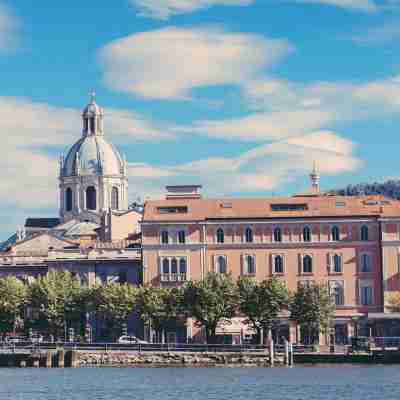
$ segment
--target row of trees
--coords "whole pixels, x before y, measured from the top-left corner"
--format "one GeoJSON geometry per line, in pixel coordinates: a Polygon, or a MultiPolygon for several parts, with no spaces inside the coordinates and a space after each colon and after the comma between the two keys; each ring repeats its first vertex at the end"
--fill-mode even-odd
{"type": "Polygon", "coordinates": [[[288,311],[291,318],[309,331],[327,331],[334,313],[334,304],[325,286],[316,284],[301,287],[292,295],[280,280],[274,278],[259,283],[252,279],[244,277],[235,282],[230,276],[211,273],[203,281],[190,281],[181,288],[138,287],[128,284],[111,283],[107,285],[90,287],[84,286],[68,272],[58,272],[52,271],[28,285],[13,277],[0,279],[0,330],[3,334],[18,329],[33,329],[48,333],[57,338],[64,336],[67,327],[75,326],[83,335],[88,315],[92,315],[105,327],[109,337],[115,338],[120,334],[130,315],[134,312],[155,331],[160,341],[166,328],[171,321],[186,321],[187,317],[193,318],[198,326],[204,328],[209,344],[215,340],[217,326],[221,324],[229,324],[231,319],[238,315],[244,316],[249,324],[259,336],[273,328],[283,311],[288,311]]]}

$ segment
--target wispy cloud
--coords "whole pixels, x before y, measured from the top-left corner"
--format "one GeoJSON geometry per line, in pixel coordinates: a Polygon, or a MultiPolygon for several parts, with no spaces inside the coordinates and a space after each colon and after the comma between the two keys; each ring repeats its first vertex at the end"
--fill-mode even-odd
{"type": "Polygon", "coordinates": [[[18,42],[18,31],[20,23],[18,19],[9,8],[4,5],[0,3],[0,51],[9,50],[15,48],[18,42]]]}
{"type": "Polygon", "coordinates": [[[119,91],[133,94],[147,98],[162,99],[188,99],[191,95],[191,90],[201,87],[230,84],[241,85],[252,79],[256,78],[267,68],[275,64],[293,49],[292,45],[286,40],[267,39],[259,35],[235,33],[227,32],[219,28],[187,28],[169,27],[163,29],[135,34],[115,41],[104,47],[100,53],[100,59],[105,73],[104,78],[107,86],[119,91]]]}
{"type": "Polygon", "coordinates": [[[214,6],[246,6],[252,4],[254,0],[130,0],[131,4],[139,10],[139,15],[156,19],[165,20],[174,15],[189,13],[214,6]]]}
{"type": "Polygon", "coordinates": [[[306,135],[303,135],[257,147],[234,158],[228,158],[224,157],[203,159],[175,166],[161,165],[156,167],[148,164],[131,164],[129,170],[132,196],[142,196],[161,197],[163,185],[189,182],[203,184],[208,195],[221,196],[240,192],[245,193],[257,192],[266,193],[277,188],[283,184],[293,181],[307,173],[311,170],[313,159],[318,162],[322,174],[331,175],[354,171],[362,166],[362,162],[354,155],[356,144],[332,131],[317,131],[306,135]]]}

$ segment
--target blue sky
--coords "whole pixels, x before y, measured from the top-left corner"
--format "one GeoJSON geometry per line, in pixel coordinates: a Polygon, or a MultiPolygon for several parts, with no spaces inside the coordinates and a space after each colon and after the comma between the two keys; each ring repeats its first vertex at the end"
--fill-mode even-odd
{"type": "Polygon", "coordinates": [[[106,109],[106,136],[125,153],[129,163],[130,199],[160,197],[165,184],[200,183],[208,196],[263,196],[292,194],[306,190],[313,160],[317,160],[322,176],[322,187],[328,189],[351,183],[397,177],[398,132],[400,104],[400,0],[137,0],[48,2],[42,6],[31,0],[0,0],[0,132],[2,141],[0,162],[3,172],[0,188],[0,241],[17,229],[27,216],[55,216],[58,208],[57,159],[81,134],[80,112],[87,102],[89,90],[96,89],[98,103],[106,109]]]}

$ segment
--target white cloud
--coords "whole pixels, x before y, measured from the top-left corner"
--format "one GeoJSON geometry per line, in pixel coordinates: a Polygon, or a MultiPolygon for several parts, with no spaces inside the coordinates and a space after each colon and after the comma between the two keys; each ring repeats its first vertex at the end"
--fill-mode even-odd
{"type": "Polygon", "coordinates": [[[18,39],[18,33],[19,21],[14,15],[11,10],[4,5],[0,3],[0,50],[7,50],[12,49],[16,46],[18,39]]]}
{"type": "Polygon", "coordinates": [[[356,144],[330,131],[318,131],[312,133],[257,147],[235,158],[210,158],[174,166],[163,165],[156,167],[146,164],[132,165],[129,170],[132,194],[143,196],[147,194],[153,197],[161,197],[163,186],[170,184],[178,184],[191,183],[202,184],[207,195],[217,196],[232,195],[232,193],[261,192],[267,193],[283,184],[296,180],[299,176],[303,176],[311,170],[313,161],[317,161],[322,175],[335,175],[341,173],[354,171],[361,167],[363,163],[354,154],[356,144]]]}
{"type": "Polygon", "coordinates": [[[132,4],[138,8],[140,15],[157,19],[165,20],[174,15],[188,13],[218,5],[223,6],[246,6],[252,4],[254,0],[130,0],[132,4]]]}
{"type": "Polygon", "coordinates": [[[378,7],[376,3],[372,0],[291,0],[298,3],[319,4],[338,7],[340,8],[371,13],[378,11],[378,7]]]}
{"type": "Polygon", "coordinates": [[[163,29],[135,34],[115,41],[104,47],[100,53],[100,61],[104,68],[104,78],[107,85],[116,90],[148,98],[163,99],[187,99],[191,94],[191,90],[195,88],[218,85],[243,85],[248,81],[261,76],[265,69],[273,65],[292,50],[292,46],[285,40],[267,39],[261,36],[252,34],[229,33],[217,28],[203,28],[189,29],[174,27],[169,27],[163,29]]]}

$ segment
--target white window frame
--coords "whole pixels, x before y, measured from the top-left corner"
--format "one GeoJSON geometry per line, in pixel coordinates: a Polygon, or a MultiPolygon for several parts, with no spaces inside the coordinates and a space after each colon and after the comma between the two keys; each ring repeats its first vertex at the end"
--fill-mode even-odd
{"type": "Polygon", "coordinates": [[[285,254],[281,254],[275,253],[271,255],[271,258],[272,262],[271,269],[272,275],[280,276],[285,275],[286,267],[286,263],[285,254]],[[283,272],[276,272],[275,269],[275,260],[279,255],[282,259],[282,262],[283,272]]]}
{"type": "Polygon", "coordinates": [[[242,274],[246,276],[256,276],[257,272],[257,261],[256,256],[255,254],[251,254],[247,253],[242,255],[242,274]],[[250,257],[253,259],[254,263],[254,273],[249,273],[248,257],[250,257]]]}
{"type": "Polygon", "coordinates": [[[329,253],[328,256],[328,262],[329,262],[328,266],[328,270],[330,275],[342,275],[343,273],[343,254],[338,252],[333,252],[335,253],[329,253]],[[341,271],[339,272],[335,271],[335,267],[334,258],[336,255],[340,257],[341,263],[341,271]]]}
{"type": "Polygon", "coordinates": [[[214,272],[218,274],[222,273],[218,270],[219,264],[218,266],[218,261],[219,257],[223,257],[225,260],[226,267],[226,271],[225,274],[227,274],[229,273],[228,258],[225,254],[218,254],[214,255],[214,272]]]}

